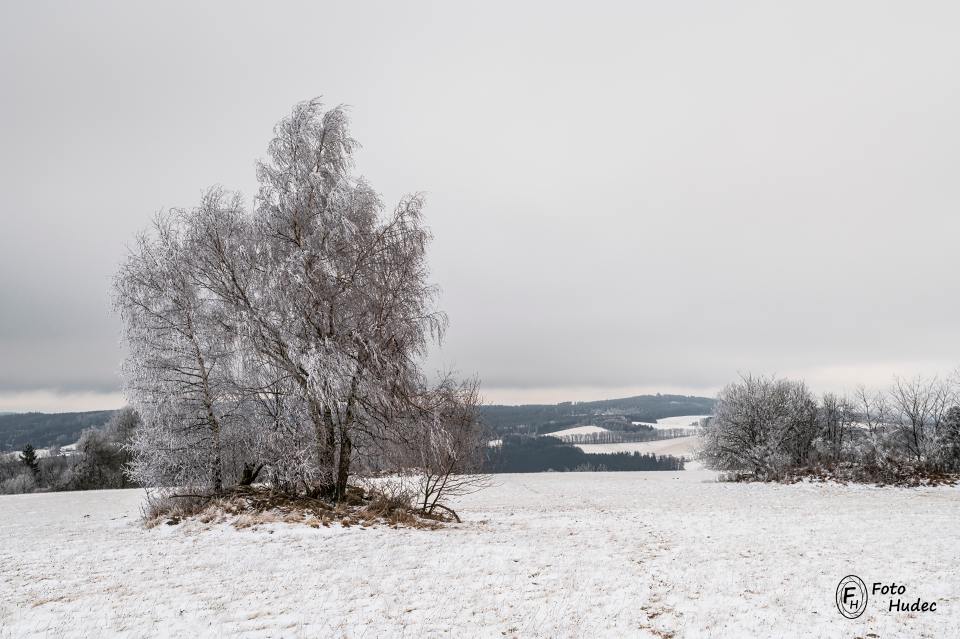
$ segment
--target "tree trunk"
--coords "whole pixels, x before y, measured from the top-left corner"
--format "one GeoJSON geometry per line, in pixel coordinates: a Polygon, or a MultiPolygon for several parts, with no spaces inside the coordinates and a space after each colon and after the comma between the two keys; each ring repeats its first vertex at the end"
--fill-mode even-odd
{"type": "Polygon", "coordinates": [[[264,466],[263,462],[256,466],[254,466],[248,463],[245,463],[239,485],[242,486],[251,486],[256,480],[264,466]]]}
{"type": "Polygon", "coordinates": [[[213,448],[211,458],[211,482],[215,493],[223,493],[222,467],[220,433],[220,424],[208,403],[208,416],[213,442],[213,448]]]}
{"type": "Polygon", "coordinates": [[[319,495],[329,496],[335,492],[335,448],[336,444],[333,417],[329,407],[320,408],[312,398],[310,402],[312,419],[316,438],[317,458],[320,476],[319,483],[312,491],[319,495]]]}
{"type": "Polygon", "coordinates": [[[212,481],[214,492],[219,494],[223,492],[223,484],[221,468],[221,458],[218,450],[214,452],[214,456],[212,462],[213,474],[212,481]]]}
{"type": "Polygon", "coordinates": [[[336,496],[337,501],[341,501],[346,496],[347,483],[349,476],[352,447],[352,443],[346,428],[344,428],[341,434],[338,469],[337,467],[336,496]]]}
{"type": "Polygon", "coordinates": [[[355,420],[355,412],[356,398],[359,381],[359,376],[355,374],[351,381],[350,395],[348,396],[344,419],[340,435],[340,446],[336,480],[335,495],[338,501],[342,500],[346,494],[347,483],[349,477],[352,449],[352,442],[350,438],[350,433],[355,420]]]}

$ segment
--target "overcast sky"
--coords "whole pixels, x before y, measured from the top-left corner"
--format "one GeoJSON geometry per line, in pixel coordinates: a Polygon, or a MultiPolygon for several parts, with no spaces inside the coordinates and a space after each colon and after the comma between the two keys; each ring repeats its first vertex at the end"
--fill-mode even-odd
{"type": "Polygon", "coordinates": [[[119,405],[119,324],[110,307],[110,279],[134,234],[161,208],[194,205],[207,185],[255,191],[254,160],[263,155],[274,123],[297,101],[321,94],[329,104],[351,104],[354,135],[364,144],[357,167],[392,203],[408,190],[428,193],[427,219],[436,236],[430,257],[452,325],[447,340],[428,364],[480,375],[488,400],[514,402],[601,398],[659,390],[711,394],[741,371],[804,376],[817,391],[888,382],[894,373],[944,372],[960,363],[960,241],[960,5],[953,2],[621,2],[348,3],[315,1],[300,3],[5,2],[0,7],[0,410],[85,410],[119,405]]]}

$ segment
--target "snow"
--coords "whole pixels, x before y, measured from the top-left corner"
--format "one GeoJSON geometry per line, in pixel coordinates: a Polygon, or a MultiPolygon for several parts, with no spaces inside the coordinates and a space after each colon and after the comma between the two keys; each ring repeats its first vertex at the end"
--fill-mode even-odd
{"type": "Polygon", "coordinates": [[[565,436],[574,435],[590,434],[597,433],[608,432],[607,429],[593,425],[584,425],[548,433],[544,433],[544,435],[562,438],[565,436]]]}
{"type": "Polygon", "coordinates": [[[697,461],[692,461],[697,455],[700,439],[696,436],[687,436],[674,438],[642,442],[633,442],[602,444],[576,444],[577,447],[587,453],[608,454],[625,452],[629,453],[638,452],[646,454],[653,453],[657,455],[670,455],[678,457],[686,457],[687,461],[684,467],[688,470],[698,470],[703,467],[697,461]]]}
{"type": "Polygon", "coordinates": [[[960,488],[903,489],[811,484],[719,484],[708,471],[641,473],[552,473],[496,476],[494,486],[455,504],[465,521],[439,531],[344,528],[273,524],[253,530],[195,523],[144,529],[138,522],[142,491],[103,491],[1,496],[0,506],[0,638],[132,636],[541,637],[758,637],[951,636],[960,625],[960,488]],[[878,595],[858,620],[841,618],[833,603],[838,582],[847,575],[907,585],[906,599],[937,600],[937,613],[892,614],[878,595]]]}
{"type": "Polygon", "coordinates": [[[673,429],[688,428],[692,430],[696,429],[699,425],[700,420],[711,416],[709,415],[690,415],[686,416],[682,416],[657,419],[656,428],[667,429],[673,429]]]}
{"type": "MultiPolygon", "coordinates": [[[[4,461],[19,460],[22,450],[15,450],[17,451],[0,452],[0,461],[4,461]]],[[[79,441],[74,443],[60,447],[60,453],[67,456],[77,454],[77,448],[79,441]]],[[[50,456],[51,448],[36,448],[35,453],[37,458],[45,458],[50,456]]]]}
{"type": "Polygon", "coordinates": [[[684,456],[691,459],[696,454],[699,440],[698,436],[687,436],[652,441],[603,444],[577,444],[576,446],[589,453],[608,453],[629,452],[654,453],[658,455],[665,455],[684,456]]]}
{"type": "MultiPolygon", "coordinates": [[[[660,419],[655,423],[637,422],[632,422],[633,425],[646,425],[661,429],[688,429],[692,431],[698,427],[698,421],[709,415],[689,415],[687,416],[672,417],[660,419]]],[[[591,434],[596,433],[608,432],[608,429],[593,425],[584,425],[548,433],[546,435],[562,438],[571,435],[591,434]]],[[[633,444],[624,444],[632,447],[623,450],[634,451],[633,444]]]]}

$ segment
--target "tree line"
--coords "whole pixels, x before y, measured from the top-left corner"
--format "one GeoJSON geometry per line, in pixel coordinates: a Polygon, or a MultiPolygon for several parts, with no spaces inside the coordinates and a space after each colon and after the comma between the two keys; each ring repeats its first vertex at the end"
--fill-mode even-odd
{"type": "Polygon", "coordinates": [[[657,429],[648,426],[634,431],[619,431],[611,430],[600,432],[556,435],[559,439],[572,444],[598,444],[631,443],[653,441],[689,436],[692,432],[686,429],[657,429]]]}
{"type": "Polygon", "coordinates": [[[567,427],[585,424],[597,424],[600,418],[618,419],[627,424],[631,422],[654,422],[662,418],[698,414],[708,414],[712,412],[714,399],[692,396],[656,394],[617,399],[582,402],[565,402],[549,405],[486,405],[481,408],[481,415],[485,423],[497,433],[524,432],[544,434],[567,427]]]}
{"type": "Polygon", "coordinates": [[[949,379],[931,378],[896,379],[890,388],[872,393],[862,387],[849,396],[828,393],[816,398],[802,381],[752,376],[746,376],[722,389],[713,414],[702,430],[702,456],[708,468],[749,474],[762,479],[778,479],[796,472],[815,470],[841,474],[854,479],[889,481],[934,474],[960,472],[960,380],[955,376],[949,379]]]}
{"type": "Polygon", "coordinates": [[[684,459],[666,455],[645,454],[637,452],[629,453],[594,454],[588,453],[555,437],[545,436],[510,435],[503,437],[498,446],[489,446],[487,468],[493,473],[515,473],[561,471],[673,471],[684,469],[684,459]]]}
{"type": "Polygon", "coordinates": [[[116,411],[96,411],[52,414],[35,412],[0,415],[0,451],[20,450],[28,444],[38,447],[63,446],[75,443],[86,429],[103,427],[111,418],[116,411]]]}
{"type": "Polygon", "coordinates": [[[132,409],[126,408],[119,411],[111,411],[113,417],[101,428],[89,428],[81,433],[75,448],[65,451],[55,444],[41,453],[31,444],[26,444],[20,453],[7,455],[0,462],[0,493],[8,494],[47,491],[105,489],[134,487],[136,483],[127,475],[127,467],[131,460],[131,454],[128,447],[140,422],[139,417],[132,409]]]}

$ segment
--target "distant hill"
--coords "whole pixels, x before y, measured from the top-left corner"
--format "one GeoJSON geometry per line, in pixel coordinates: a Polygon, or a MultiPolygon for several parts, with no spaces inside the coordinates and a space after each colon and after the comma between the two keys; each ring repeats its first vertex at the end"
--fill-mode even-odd
{"type": "MultiPolygon", "coordinates": [[[[708,414],[712,413],[715,400],[705,397],[657,394],[587,402],[567,402],[550,405],[486,405],[481,408],[481,416],[485,424],[499,433],[508,433],[520,430],[538,433],[548,432],[571,426],[602,423],[606,419],[651,422],[667,417],[708,414]]],[[[0,451],[21,450],[28,442],[39,449],[55,445],[63,446],[77,441],[83,430],[104,425],[116,411],[107,410],[75,413],[28,413],[0,414],[0,451]]]]}
{"type": "Polygon", "coordinates": [[[607,419],[615,419],[631,421],[652,422],[663,418],[687,415],[712,414],[715,400],[711,398],[693,396],[657,394],[587,402],[567,402],[550,405],[489,405],[481,407],[481,416],[486,424],[500,434],[520,430],[540,433],[572,426],[597,423],[607,419]]]}
{"type": "Polygon", "coordinates": [[[102,426],[107,423],[115,411],[100,411],[50,414],[44,413],[20,413],[0,415],[0,452],[22,449],[28,443],[38,448],[44,448],[54,445],[64,446],[76,442],[83,431],[89,428],[102,426]]]}

